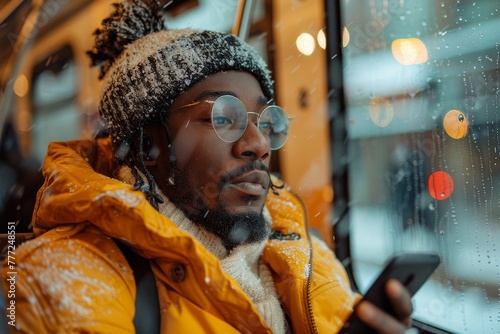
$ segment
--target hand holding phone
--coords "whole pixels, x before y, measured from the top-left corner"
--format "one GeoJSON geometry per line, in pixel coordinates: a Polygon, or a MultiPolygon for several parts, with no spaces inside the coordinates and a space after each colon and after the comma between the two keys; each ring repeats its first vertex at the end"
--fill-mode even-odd
{"type": "MultiPolygon", "coordinates": [[[[435,254],[416,253],[416,254],[407,253],[395,256],[388,263],[382,272],[364,295],[363,300],[368,301],[385,312],[394,316],[396,316],[390,301],[385,292],[385,285],[390,278],[398,280],[407,289],[412,297],[438,266],[440,262],[439,256],[435,254]]],[[[367,325],[357,318],[355,311],[346,322],[343,328],[339,333],[374,333],[374,330],[370,329],[367,325]]]]}

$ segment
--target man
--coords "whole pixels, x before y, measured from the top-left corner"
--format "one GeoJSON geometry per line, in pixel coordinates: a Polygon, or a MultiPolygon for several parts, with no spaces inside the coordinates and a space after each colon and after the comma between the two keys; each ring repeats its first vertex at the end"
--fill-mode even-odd
{"type": "MultiPolygon", "coordinates": [[[[128,247],[149,261],[156,283],[162,333],[329,333],[339,331],[360,296],[351,292],[345,271],[325,244],[308,234],[305,209],[298,197],[268,173],[271,151],[284,145],[288,134],[288,119],[283,110],[273,104],[272,81],[264,63],[254,50],[231,35],[205,31],[164,30],[160,7],[157,3],[132,0],[116,6],[116,11],[97,32],[96,45],[90,54],[94,63],[102,65],[103,84],[100,111],[111,137],[99,140],[51,144],[43,168],[45,183],[38,193],[33,222],[37,238],[19,248],[17,255],[16,330],[35,333],[69,332],[134,333],[136,285],[130,264],[121,249],[128,247]]],[[[411,310],[409,294],[396,282],[389,282],[387,291],[400,317],[395,319],[366,303],[361,303],[357,310],[359,316],[377,330],[389,333],[402,332],[409,325],[411,310]]]]}

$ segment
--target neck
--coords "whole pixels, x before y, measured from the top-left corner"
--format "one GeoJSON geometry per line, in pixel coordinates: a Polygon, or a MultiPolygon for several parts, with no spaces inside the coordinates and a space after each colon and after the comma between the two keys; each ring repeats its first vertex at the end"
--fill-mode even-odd
{"type": "Polygon", "coordinates": [[[166,195],[159,193],[164,199],[164,203],[159,204],[159,212],[171,220],[182,230],[186,231],[203,244],[206,248],[220,259],[225,258],[229,253],[222,241],[219,237],[209,232],[198,224],[196,224],[186,217],[183,211],[170,201],[166,195]]]}

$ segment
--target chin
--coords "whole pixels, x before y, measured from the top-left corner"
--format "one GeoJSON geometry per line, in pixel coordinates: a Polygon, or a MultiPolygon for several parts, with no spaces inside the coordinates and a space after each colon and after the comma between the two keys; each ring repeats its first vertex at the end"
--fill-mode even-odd
{"type": "Polygon", "coordinates": [[[203,211],[203,215],[189,217],[195,222],[220,238],[227,249],[230,250],[241,244],[260,242],[267,238],[270,230],[270,224],[267,222],[262,213],[263,209],[263,205],[226,205],[222,206],[219,201],[219,205],[215,209],[203,211]]]}

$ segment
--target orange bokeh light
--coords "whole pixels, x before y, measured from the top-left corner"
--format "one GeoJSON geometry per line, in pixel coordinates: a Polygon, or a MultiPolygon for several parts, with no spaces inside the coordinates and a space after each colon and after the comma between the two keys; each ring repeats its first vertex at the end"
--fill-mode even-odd
{"type": "Polygon", "coordinates": [[[427,48],[421,40],[417,38],[403,38],[394,40],[391,45],[391,50],[394,57],[400,64],[405,65],[409,65],[420,64],[425,63],[428,59],[428,55],[427,48]]]}
{"type": "Polygon", "coordinates": [[[455,109],[451,109],[453,110],[448,111],[443,120],[443,125],[446,133],[452,138],[457,139],[461,139],[467,135],[467,131],[468,123],[465,115],[460,111],[455,109]]]}

